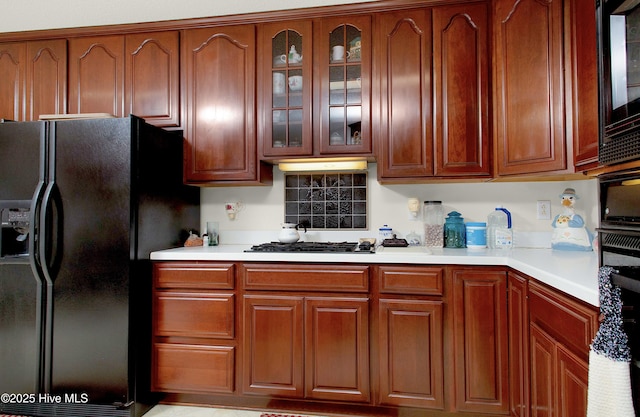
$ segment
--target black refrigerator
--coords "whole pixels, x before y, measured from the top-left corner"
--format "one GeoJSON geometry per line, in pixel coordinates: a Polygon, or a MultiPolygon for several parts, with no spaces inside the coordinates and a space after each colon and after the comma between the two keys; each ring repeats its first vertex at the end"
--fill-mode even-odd
{"type": "Polygon", "coordinates": [[[200,222],[199,188],[182,185],[183,144],[181,135],[154,127],[134,116],[126,118],[0,123],[0,395],[0,414],[81,417],[140,416],[158,401],[150,391],[151,279],[150,252],[182,245],[189,231],[198,229],[200,222]]]}

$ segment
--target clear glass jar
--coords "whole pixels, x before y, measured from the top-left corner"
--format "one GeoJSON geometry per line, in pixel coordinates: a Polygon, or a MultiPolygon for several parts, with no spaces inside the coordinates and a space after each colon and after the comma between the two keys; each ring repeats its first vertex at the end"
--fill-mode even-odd
{"type": "Polygon", "coordinates": [[[466,244],[466,228],[464,222],[464,220],[459,212],[453,211],[447,214],[448,216],[445,221],[444,228],[444,235],[445,247],[450,248],[465,248],[466,244]]]}
{"type": "Polygon", "coordinates": [[[424,201],[423,209],[424,231],[425,231],[424,242],[425,246],[430,247],[438,247],[440,248],[444,246],[444,218],[442,202],[440,201],[424,201]]]}

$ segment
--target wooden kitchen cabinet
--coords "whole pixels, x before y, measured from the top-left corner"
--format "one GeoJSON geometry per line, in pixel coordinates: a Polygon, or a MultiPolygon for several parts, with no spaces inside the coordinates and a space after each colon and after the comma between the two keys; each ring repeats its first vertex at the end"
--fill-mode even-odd
{"type": "Polygon", "coordinates": [[[340,297],[264,296],[251,294],[244,297],[245,341],[245,372],[244,376],[245,392],[296,398],[365,402],[369,401],[368,297],[340,297]]]}
{"type": "Polygon", "coordinates": [[[510,270],[508,276],[508,315],[509,365],[509,382],[510,416],[515,417],[529,417],[529,375],[530,371],[529,350],[529,317],[527,297],[528,285],[528,278],[510,270]]]}
{"type": "Polygon", "coordinates": [[[0,44],[0,118],[11,120],[24,121],[23,105],[25,93],[23,87],[26,69],[26,43],[15,42],[0,44]]]}
{"type": "Polygon", "coordinates": [[[465,4],[383,13],[376,17],[376,32],[381,51],[376,76],[380,82],[380,95],[379,180],[401,182],[436,177],[491,177],[489,110],[489,4],[485,2],[471,2],[465,4]]]}
{"type": "Polygon", "coordinates": [[[59,114],[66,113],[67,83],[67,44],[65,40],[53,40],[31,41],[0,44],[0,118],[17,121],[27,121],[38,120],[41,114],[59,114]]]}
{"type": "Polygon", "coordinates": [[[233,394],[236,389],[236,336],[235,265],[227,263],[200,263],[160,262],[153,265],[153,314],[152,391],[180,393],[212,393],[233,394]]]}
{"type": "Polygon", "coordinates": [[[152,124],[164,127],[174,127],[180,125],[179,106],[179,36],[177,31],[123,35],[73,38],[69,40],[69,113],[107,113],[117,117],[124,117],[131,114],[141,117],[152,124]]]}
{"type": "Polygon", "coordinates": [[[256,37],[254,24],[185,30],[183,34],[182,51],[183,85],[185,92],[185,182],[196,185],[213,183],[235,185],[254,185],[271,182],[272,170],[258,162],[256,127],[256,89],[255,85],[256,69],[256,37]]]}
{"type": "Polygon", "coordinates": [[[368,267],[359,265],[318,265],[244,264],[242,272],[245,290],[243,311],[244,369],[243,379],[245,393],[279,396],[283,397],[358,402],[368,402],[370,398],[369,381],[369,328],[368,267]],[[314,282],[304,293],[298,292],[305,286],[305,282],[314,282]],[[289,294],[282,294],[283,289],[288,287],[289,294]],[[339,285],[344,281],[346,286],[339,285]]]}
{"type": "Polygon", "coordinates": [[[96,37],[84,37],[70,39],[68,48],[69,60],[69,100],[68,109],[70,114],[83,113],[107,113],[117,117],[124,117],[124,85],[125,43],[124,36],[98,36],[96,37]]]}
{"type": "Polygon", "coordinates": [[[258,95],[259,99],[258,110],[258,135],[262,158],[272,158],[287,156],[309,156],[313,155],[312,124],[312,105],[313,37],[311,20],[271,23],[260,25],[258,29],[258,95]],[[301,77],[299,86],[292,82],[289,86],[289,77],[301,77]],[[288,58],[292,47],[299,56],[288,58]]]}
{"type": "Polygon", "coordinates": [[[443,317],[444,311],[443,290],[444,268],[438,267],[379,265],[377,275],[380,297],[378,304],[378,328],[379,374],[379,404],[384,405],[444,409],[444,354],[443,317]]]}
{"type": "Polygon", "coordinates": [[[453,287],[452,309],[453,313],[453,351],[455,367],[455,406],[458,411],[503,414],[509,414],[509,398],[508,337],[506,271],[501,268],[454,267],[449,270],[452,275],[453,287]]]}
{"type": "Polygon", "coordinates": [[[530,358],[530,416],[586,416],[589,346],[596,334],[598,323],[598,310],[562,294],[546,286],[530,281],[528,285],[530,358]]]}
{"type": "Polygon", "coordinates": [[[259,110],[259,136],[262,149],[261,157],[267,160],[277,160],[286,157],[317,156],[372,156],[371,125],[371,15],[357,15],[264,24],[259,27],[259,91],[261,95],[259,110]],[[284,55],[288,55],[293,45],[297,54],[302,56],[302,60],[279,59],[284,55]],[[344,55],[342,59],[333,58],[333,51],[335,47],[344,49],[344,55]],[[275,77],[284,78],[284,87],[279,90],[274,89],[275,77]],[[300,88],[295,87],[294,77],[302,76],[300,88]]]}
{"type": "Polygon", "coordinates": [[[303,305],[304,299],[300,296],[245,295],[243,301],[244,337],[244,360],[243,391],[247,393],[255,393],[301,399],[304,395],[304,335],[303,331],[304,319],[303,305]]]}
{"type": "Polygon", "coordinates": [[[584,5],[580,2],[569,0],[552,0],[544,2],[533,0],[497,0],[495,4],[494,23],[495,35],[494,124],[496,143],[495,169],[499,176],[551,172],[574,172],[573,162],[583,165],[595,162],[597,157],[598,118],[597,114],[597,78],[595,22],[595,4],[584,5]]]}
{"type": "Polygon", "coordinates": [[[314,30],[315,59],[317,63],[317,80],[315,84],[315,96],[319,98],[318,118],[316,128],[319,152],[322,156],[335,155],[364,155],[371,156],[372,149],[371,128],[371,69],[372,51],[371,16],[367,15],[355,16],[339,16],[320,19],[314,30]],[[344,57],[338,60],[333,57],[336,46],[344,48],[344,57]]]}
{"type": "Polygon", "coordinates": [[[574,163],[576,170],[584,170],[598,165],[599,128],[598,78],[596,20],[596,2],[584,2],[577,0],[567,0],[570,9],[567,35],[570,40],[570,69],[566,75],[571,78],[567,82],[570,89],[567,102],[571,109],[571,126],[573,137],[573,151],[574,163]]]}
{"type": "Polygon", "coordinates": [[[148,123],[162,127],[175,127],[180,126],[180,102],[179,31],[174,31],[148,33],[125,35],[125,115],[132,114],[145,119],[148,123]]]}

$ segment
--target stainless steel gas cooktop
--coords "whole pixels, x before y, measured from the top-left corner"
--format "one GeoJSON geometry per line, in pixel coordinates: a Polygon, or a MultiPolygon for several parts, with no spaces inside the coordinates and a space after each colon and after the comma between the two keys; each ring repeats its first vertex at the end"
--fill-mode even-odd
{"type": "Polygon", "coordinates": [[[361,242],[360,244],[356,242],[296,242],[292,243],[271,242],[253,246],[244,252],[306,252],[329,253],[374,253],[376,248],[368,242],[361,242]]]}

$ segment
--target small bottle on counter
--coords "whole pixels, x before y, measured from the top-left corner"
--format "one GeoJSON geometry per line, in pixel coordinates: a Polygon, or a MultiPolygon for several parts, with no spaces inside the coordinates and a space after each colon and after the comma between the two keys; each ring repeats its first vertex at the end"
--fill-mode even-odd
{"type": "Polygon", "coordinates": [[[444,246],[444,219],[442,201],[424,201],[423,209],[424,229],[425,230],[424,243],[425,247],[431,247],[440,248],[444,246]]]}
{"type": "Polygon", "coordinates": [[[379,229],[378,246],[382,245],[383,241],[386,239],[391,239],[392,237],[392,228],[385,224],[381,227],[379,229]]]}
{"type": "Polygon", "coordinates": [[[202,237],[203,241],[203,246],[209,246],[209,236],[206,234],[205,233],[202,237]]]}

